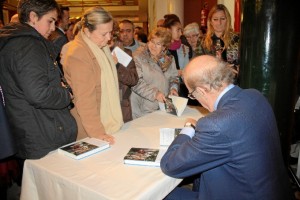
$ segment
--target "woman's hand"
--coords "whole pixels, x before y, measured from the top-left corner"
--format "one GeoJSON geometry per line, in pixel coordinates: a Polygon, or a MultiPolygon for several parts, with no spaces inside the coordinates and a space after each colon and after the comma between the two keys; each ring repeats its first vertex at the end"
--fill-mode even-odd
{"type": "Polygon", "coordinates": [[[173,89],[170,90],[170,95],[177,96],[178,96],[178,94],[177,90],[173,88],[173,89]]]}
{"type": "Polygon", "coordinates": [[[118,63],[118,59],[114,51],[112,55],[115,65],[116,64],[118,63]]]}
{"type": "Polygon", "coordinates": [[[178,70],[178,76],[181,77],[182,75],[183,70],[178,70]]]}
{"type": "Polygon", "coordinates": [[[158,91],[156,94],[155,99],[156,97],[156,100],[162,103],[164,103],[166,99],[165,100],[165,96],[162,92],[158,91]]]}
{"type": "Polygon", "coordinates": [[[110,143],[108,144],[112,144],[111,145],[115,143],[114,137],[111,135],[106,134],[102,134],[97,137],[97,138],[101,140],[103,140],[110,143]]]}

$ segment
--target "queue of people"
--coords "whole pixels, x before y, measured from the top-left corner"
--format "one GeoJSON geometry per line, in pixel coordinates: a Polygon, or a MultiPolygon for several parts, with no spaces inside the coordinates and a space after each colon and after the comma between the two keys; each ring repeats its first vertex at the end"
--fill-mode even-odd
{"type": "Polygon", "coordinates": [[[194,191],[176,187],[165,199],[284,199],[290,195],[287,176],[281,156],[280,143],[276,121],[272,110],[266,99],[256,90],[242,90],[237,84],[239,69],[239,35],[233,32],[231,25],[231,18],[227,8],[220,3],[210,10],[207,23],[208,27],[206,34],[202,34],[196,21],[183,27],[178,17],[174,14],[168,14],[158,21],[157,28],[152,29],[144,43],[135,34],[134,22],[125,19],[117,23],[109,12],[100,7],[93,7],[85,11],[80,21],[76,23],[70,23],[68,9],[60,7],[55,0],[20,0],[18,6],[18,22],[9,24],[0,29],[0,85],[3,91],[6,118],[12,134],[16,152],[15,156],[21,167],[26,159],[39,159],[61,146],[86,137],[92,137],[107,141],[111,144],[117,144],[113,134],[120,130],[125,123],[159,109],[159,102],[164,103],[168,95],[182,96],[190,99],[206,108],[211,113],[198,120],[190,119],[179,135],[171,145],[161,162],[161,168],[164,173],[172,177],[181,178],[195,177],[200,184],[194,191]],[[128,66],[123,66],[113,51],[117,46],[133,58],[128,66]],[[61,71],[57,60],[62,65],[61,71]]]}

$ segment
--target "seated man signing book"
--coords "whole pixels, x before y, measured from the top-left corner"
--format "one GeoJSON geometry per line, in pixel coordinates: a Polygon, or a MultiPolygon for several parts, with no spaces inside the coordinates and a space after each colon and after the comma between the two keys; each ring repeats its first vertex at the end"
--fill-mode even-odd
{"type": "Polygon", "coordinates": [[[212,56],[204,55],[193,59],[186,67],[183,74],[185,83],[189,91],[189,97],[197,100],[211,113],[195,122],[189,123],[174,140],[161,160],[161,168],[164,173],[174,178],[184,178],[201,174],[199,190],[194,192],[185,188],[176,187],[165,199],[190,199],[213,200],[217,199],[228,200],[238,199],[247,200],[253,200],[274,199],[278,200],[291,199],[288,179],[282,156],[279,135],[274,114],[270,105],[264,96],[258,91],[254,89],[242,89],[238,86],[233,85],[234,73],[226,63],[212,56]],[[191,125],[196,125],[194,129],[191,125]]]}

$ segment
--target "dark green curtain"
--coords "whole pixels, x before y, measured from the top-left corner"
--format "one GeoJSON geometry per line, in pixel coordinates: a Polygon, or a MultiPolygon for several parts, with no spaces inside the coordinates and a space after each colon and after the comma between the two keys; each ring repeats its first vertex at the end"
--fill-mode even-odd
{"type": "Polygon", "coordinates": [[[241,27],[241,38],[240,43],[241,47],[240,58],[241,63],[240,70],[240,84],[242,88],[255,88],[262,92],[269,101],[272,106],[277,119],[277,123],[280,133],[282,145],[283,155],[286,163],[289,155],[290,139],[293,133],[293,114],[296,95],[296,89],[298,77],[298,72],[300,61],[300,43],[299,36],[300,22],[299,18],[300,8],[300,1],[296,0],[242,0],[241,27]]]}

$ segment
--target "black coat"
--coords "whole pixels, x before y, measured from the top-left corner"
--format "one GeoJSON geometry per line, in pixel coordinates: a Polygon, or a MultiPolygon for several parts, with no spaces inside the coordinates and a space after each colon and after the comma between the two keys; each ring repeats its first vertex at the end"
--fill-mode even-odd
{"type": "Polygon", "coordinates": [[[13,155],[16,151],[11,133],[10,132],[9,127],[6,116],[3,104],[2,103],[2,96],[0,93],[0,160],[8,157],[13,155]]]}
{"type": "Polygon", "coordinates": [[[12,134],[13,134],[17,148],[17,157],[24,159],[32,159],[41,158],[49,152],[65,144],[75,141],[77,130],[76,122],[67,108],[70,102],[70,97],[69,92],[65,88],[61,86],[59,71],[53,55],[54,54],[52,45],[32,27],[26,24],[18,24],[9,25],[0,30],[0,84],[3,90],[6,103],[6,111],[12,134]]]}

